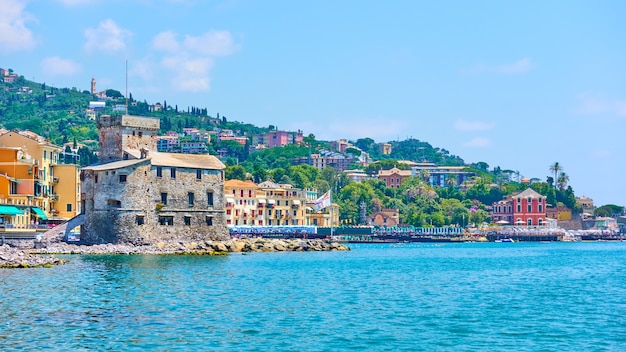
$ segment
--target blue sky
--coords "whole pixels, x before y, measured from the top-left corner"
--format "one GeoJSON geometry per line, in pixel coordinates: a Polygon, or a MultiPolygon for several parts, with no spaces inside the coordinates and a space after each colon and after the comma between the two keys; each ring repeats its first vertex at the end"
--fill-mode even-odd
{"type": "Polygon", "coordinates": [[[1,0],[0,33],[0,66],[49,85],[88,90],[91,78],[96,77],[99,90],[111,88],[125,92],[125,67],[128,60],[128,87],[134,98],[152,103],[165,100],[169,105],[206,107],[212,116],[218,113],[232,120],[311,133],[321,140],[370,137],[379,142],[413,137],[449,151],[469,162],[484,161],[490,165],[519,171],[524,177],[545,179],[553,162],[561,163],[576,194],[593,198],[597,204],[626,204],[625,160],[626,110],[626,1],[386,1],[317,1],[171,0],[1,0]]]}

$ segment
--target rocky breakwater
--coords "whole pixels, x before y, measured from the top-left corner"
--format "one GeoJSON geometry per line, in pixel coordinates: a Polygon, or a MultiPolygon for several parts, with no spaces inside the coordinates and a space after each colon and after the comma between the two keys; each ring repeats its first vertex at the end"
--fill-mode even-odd
{"type": "MultiPolygon", "coordinates": [[[[63,242],[51,243],[35,249],[23,250],[21,256],[35,259],[44,258],[41,254],[133,254],[137,255],[148,254],[173,255],[225,255],[229,253],[264,252],[274,252],[291,251],[296,252],[319,251],[346,251],[350,248],[340,243],[316,239],[274,239],[252,238],[244,238],[240,239],[232,239],[225,241],[207,241],[183,243],[185,242],[147,244],[143,245],[122,244],[80,245],[68,244],[63,242]]],[[[57,258],[55,262],[49,264],[62,264],[57,258]]],[[[28,260],[28,266],[36,262],[28,260]]],[[[5,262],[1,259],[0,266],[4,266],[5,262]]]]}
{"type": "Polygon", "coordinates": [[[5,244],[5,245],[0,246],[0,268],[18,268],[41,267],[47,267],[64,263],[64,261],[53,256],[48,256],[32,254],[20,248],[15,248],[5,244]]]}

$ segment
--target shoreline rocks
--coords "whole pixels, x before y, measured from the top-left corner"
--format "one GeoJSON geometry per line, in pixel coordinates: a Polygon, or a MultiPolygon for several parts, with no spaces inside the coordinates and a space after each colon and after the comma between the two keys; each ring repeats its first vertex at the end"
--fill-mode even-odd
{"type": "Polygon", "coordinates": [[[130,244],[121,244],[81,245],[69,244],[64,242],[50,243],[40,248],[28,249],[11,247],[7,245],[0,246],[0,268],[37,267],[64,264],[64,260],[46,255],[61,254],[110,254],[139,255],[148,254],[171,255],[226,255],[230,253],[263,252],[277,252],[290,251],[295,252],[318,251],[347,251],[351,249],[346,245],[319,239],[280,239],[246,238],[236,239],[234,238],[226,241],[211,241],[166,243],[162,242],[154,244],[137,246],[130,244]]]}

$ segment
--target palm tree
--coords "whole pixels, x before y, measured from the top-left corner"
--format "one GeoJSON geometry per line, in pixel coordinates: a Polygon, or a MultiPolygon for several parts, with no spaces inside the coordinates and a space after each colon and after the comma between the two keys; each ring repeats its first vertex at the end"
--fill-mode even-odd
{"type": "Polygon", "coordinates": [[[559,175],[557,182],[559,190],[562,191],[567,187],[567,184],[569,180],[569,176],[564,172],[561,172],[559,175]]]}
{"type": "Polygon", "coordinates": [[[563,170],[563,167],[557,162],[556,162],[550,166],[550,172],[551,170],[554,174],[554,186],[556,189],[557,183],[557,174],[563,170]]]}

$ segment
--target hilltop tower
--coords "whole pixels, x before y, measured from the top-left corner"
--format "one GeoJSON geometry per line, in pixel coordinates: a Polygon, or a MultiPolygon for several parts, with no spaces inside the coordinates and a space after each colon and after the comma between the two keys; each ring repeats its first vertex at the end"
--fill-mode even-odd
{"type": "Polygon", "coordinates": [[[160,126],[160,120],[153,118],[126,115],[118,116],[103,115],[97,118],[97,127],[99,131],[99,158],[100,162],[106,162],[124,160],[124,149],[132,149],[137,150],[146,149],[150,151],[157,151],[157,137],[160,126]]]}
{"type": "Polygon", "coordinates": [[[91,94],[95,94],[94,95],[97,93],[96,88],[96,81],[95,77],[92,77],[91,84],[91,94]]]}

